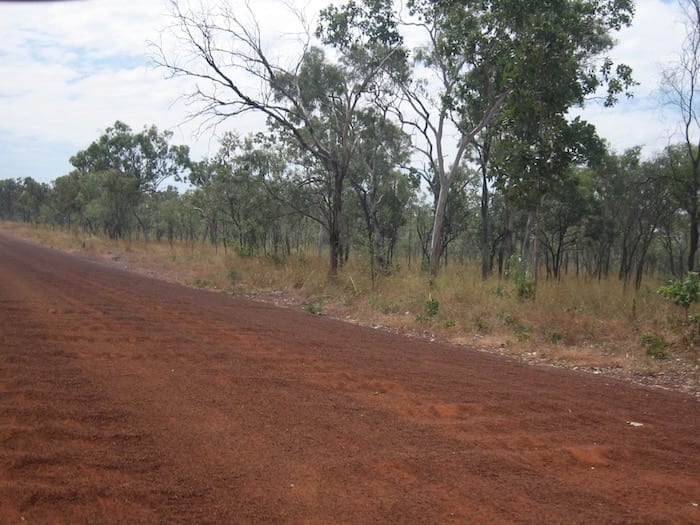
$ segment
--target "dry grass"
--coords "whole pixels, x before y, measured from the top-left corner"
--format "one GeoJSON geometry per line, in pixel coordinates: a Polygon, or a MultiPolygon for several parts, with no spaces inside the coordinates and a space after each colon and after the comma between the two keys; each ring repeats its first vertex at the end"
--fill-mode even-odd
{"type": "Polygon", "coordinates": [[[599,281],[568,277],[559,282],[545,280],[539,284],[535,301],[518,300],[512,282],[495,278],[483,281],[477,267],[455,265],[445,268],[436,280],[417,269],[410,269],[404,264],[401,271],[379,278],[373,287],[366,268],[355,260],[343,267],[335,280],[328,279],[326,262],[313,255],[283,259],[276,257],[243,257],[205,243],[177,244],[136,241],[112,241],[103,238],[6,222],[0,227],[19,236],[35,239],[44,244],[110,259],[135,270],[191,286],[223,290],[236,294],[255,296],[262,300],[296,305],[314,313],[322,313],[360,324],[384,327],[405,333],[442,339],[514,356],[520,359],[636,377],[651,383],[664,383],[698,393],[698,350],[683,343],[678,328],[668,321],[678,311],[655,292],[661,283],[649,277],[640,291],[625,290],[615,278],[599,281]],[[659,360],[647,356],[642,341],[642,334],[654,334],[668,341],[669,359],[659,360]]]}

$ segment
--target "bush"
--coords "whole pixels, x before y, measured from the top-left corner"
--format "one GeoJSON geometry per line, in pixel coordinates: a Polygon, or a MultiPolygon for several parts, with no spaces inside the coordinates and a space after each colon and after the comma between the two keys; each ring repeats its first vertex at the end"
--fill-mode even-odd
{"type": "Polygon", "coordinates": [[[231,267],[228,272],[227,274],[227,278],[230,284],[234,285],[242,280],[242,275],[240,271],[233,267],[231,267]]]}
{"type": "Polygon", "coordinates": [[[531,325],[518,323],[513,327],[513,331],[516,337],[520,343],[524,343],[530,340],[533,329],[531,325]]]}
{"type": "Polygon", "coordinates": [[[546,331],[545,334],[545,338],[550,342],[556,344],[562,341],[564,337],[562,333],[555,331],[546,331]]]}
{"type": "Polygon", "coordinates": [[[678,306],[684,308],[686,320],[689,320],[689,310],[692,304],[700,300],[700,275],[696,272],[688,272],[684,279],[674,279],[669,282],[667,286],[659,287],[658,294],[671,301],[678,306]]]}
{"type": "Polygon", "coordinates": [[[430,296],[426,303],[425,308],[425,312],[427,317],[431,318],[436,316],[439,312],[439,301],[431,296],[430,296]]]}
{"type": "Polygon", "coordinates": [[[319,315],[323,314],[324,306],[324,302],[321,298],[319,300],[311,302],[306,305],[306,311],[312,314],[319,315]]]}
{"type": "Polygon", "coordinates": [[[424,311],[424,315],[420,314],[416,316],[416,320],[420,322],[428,321],[434,318],[439,312],[440,305],[438,300],[429,295],[429,297],[425,304],[424,311]]]}
{"type": "Polygon", "coordinates": [[[476,317],[474,322],[477,330],[480,333],[484,333],[488,332],[489,328],[489,326],[488,322],[483,319],[479,316],[477,317],[476,317]]]}
{"type": "Polygon", "coordinates": [[[520,258],[514,255],[510,258],[509,265],[509,269],[506,275],[513,281],[517,298],[521,300],[534,300],[536,295],[536,283],[530,278],[526,269],[520,258]]]}
{"type": "Polygon", "coordinates": [[[695,341],[700,334],[700,315],[691,315],[690,310],[691,306],[700,300],[700,275],[696,272],[688,272],[684,279],[673,279],[665,286],[659,288],[658,294],[684,309],[684,317],[679,323],[685,345],[690,348],[695,348],[695,341]]]}
{"type": "Polygon", "coordinates": [[[650,357],[661,360],[666,359],[669,357],[667,350],[668,344],[664,337],[656,334],[647,333],[642,335],[641,340],[642,346],[646,348],[646,354],[650,357]]]}

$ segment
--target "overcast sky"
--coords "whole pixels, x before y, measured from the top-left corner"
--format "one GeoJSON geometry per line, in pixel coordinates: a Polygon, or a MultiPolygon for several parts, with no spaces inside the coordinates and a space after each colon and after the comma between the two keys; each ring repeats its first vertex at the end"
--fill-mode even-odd
{"type": "MultiPolygon", "coordinates": [[[[41,182],[49,182],[71,171],[69,157],[87,146],[118,119],[138,131],[146,124],[175,132],[173,142],[190,145],[195,159],[214,152],[218,145],[209,132],[197,137],[195,123],[186,123],[187,108],[178,99],[184,87],[179,81],[165,80],[165,71],[151,68],[147,42],[158,40],[160,31],[169,24],[165,0],[85,0],[66,2],[0,2],[0,179],[30,176],[41,182]]],[[[660,70],[676,59],[684,35],[679,9],[675,0],[638,0],[634,26],[617,34],[618,45],[611,54],[613,60],[631,65],[639,83],[633,99],[620,101],[615,108],[603,108],[598,104],[589,104],[583,115],[618,152],[640,144],[648,156],[664,148],[677,125],[675,115],[661,110],[659,91],[660,70]]],[[[279,0],[252,0],[262,26],[285,27],[290,16],[279,0]]],[[[314,14],[325,0],[300,0],[296,3],[314,14]]],[[[246,128],[250,124],[232,121],[229,129],[246,128]]]]}

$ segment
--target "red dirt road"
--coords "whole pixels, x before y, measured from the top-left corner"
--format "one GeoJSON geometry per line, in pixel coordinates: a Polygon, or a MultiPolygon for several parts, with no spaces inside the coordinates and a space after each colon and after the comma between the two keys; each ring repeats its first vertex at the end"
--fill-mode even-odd
{"type": "Polygon", "coordinates": [[[420,341],[224,295],[180,287],[0,235],[0,523],[498,523],[700,523],[700,402],[690,396],[547,367],[527,366],[501,357],[457,347],[420,341]]]}

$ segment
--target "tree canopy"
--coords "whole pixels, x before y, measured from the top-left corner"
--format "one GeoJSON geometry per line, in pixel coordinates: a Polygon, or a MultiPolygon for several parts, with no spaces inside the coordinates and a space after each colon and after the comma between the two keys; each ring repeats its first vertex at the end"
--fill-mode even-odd
{"type": "Polygon", "coordinates": [[[536,282],[539,273],[556,280],[568,271],[600,278],[610,274],[638,287],[645,271],[656,270],[678,275],[697,265],[698,145],[692,140],[696,126],[692,92],[697,24],[688,8],[688,39],[677,68],[664,76],[686,131],[683,141],[646,160],[637,147],[621,153],[611,151],[590,123],[571,116],[571,109],[593,101],[612,106],[635,85],[630,69],[607,58],[616,32],[632,22],[633,2],[616,0],[462,2],[455,0],[410,0],[402,12],[391,2],[352,0],[322,9],[314,26],[294,11],[302,29],[282,53],[267,46],[251,6],[244,10],[225,3],[212,7],[171,1],[173,46],[154,46],[155,60],[171,76],[190,79],[189,101],[202,125],[217,124],[219,149],[212,157],[190,162],[188,146],[172,144],[172,133],[150,125],[137,132],[119,120],[70,160],[75,169],[47,186],[27,178],[0,182],[0,216],[34,222],[45,221],[119,238],[138,234],[145,238],[203,240],[243,255],[263,254],[277,258],[313,251],[327,254],[330,275],[335,276],[352,254],[361,259],[374,280],[397,267],[396,256],[423,265],[434,275],[449,261],[480,259],[483,276],[516,265],[519,273],[536,282]],[[235,131],[238,116],[251,112],[264,116],[265,127],[247,137],[235,131]],[[184,193],[164,187],[167,180],[190,184],[184,193]]]}

